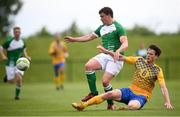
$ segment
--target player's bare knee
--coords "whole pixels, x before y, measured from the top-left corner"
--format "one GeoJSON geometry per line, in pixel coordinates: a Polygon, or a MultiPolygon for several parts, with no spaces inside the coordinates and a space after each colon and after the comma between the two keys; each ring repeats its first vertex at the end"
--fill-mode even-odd
{"type": "Polygon", "coordinates": [[[88,71],[92,70],[92,68],[91,64],[87,63],[86,62],[85,67],[86,71],[88,71]]]}
{"type": "Polygon", "coordinates": [[[109,85],[109,81],[105,80],[102,80],[102,83],[104,87],[107,87],[109,85]]]}
{"type": "Polygon", "coordinates": [[[132,101],[130,101],[128,105],[128,109],[133,110],[138,110],[141,106],[139,102],[140,101],[134,100],[132,101]]]}
{"type": "Polygon", "coordinates": [[[138,110],[140,108],[136,105],[128,105],[128,109],[133,110],[138,110]]]}

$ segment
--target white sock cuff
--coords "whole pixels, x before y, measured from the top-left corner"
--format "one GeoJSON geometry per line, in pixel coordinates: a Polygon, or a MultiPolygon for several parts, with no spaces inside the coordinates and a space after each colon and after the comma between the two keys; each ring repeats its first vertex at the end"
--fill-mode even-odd
{"type": "Polygon", "coordinates": [[[110,83],[108,86],[104,87],[104,90],[109,90],[113,87],[112,86],[110,83]]]}
{"type": "Polygon", "coordinates": [[[95,71],[86,71],[86,74],[90,75],[91,74],[95,73],[95,71]]]}
{"type": "Polygon", "coordinates": [[[21,89],[21,86],[17,85],[16,84],[16,89],[21,89]]]}

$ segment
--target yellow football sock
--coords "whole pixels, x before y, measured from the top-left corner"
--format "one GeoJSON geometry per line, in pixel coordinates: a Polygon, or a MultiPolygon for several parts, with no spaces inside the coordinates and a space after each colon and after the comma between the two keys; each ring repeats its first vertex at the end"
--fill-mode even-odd
{"type": "Polygon", "coordinates": [[[62,73],[59,78],[59,81],[60,85],[63,85],[65,77],[64,73],[63,75],[62,73]]]}
{"type": "Polygon", "coordinates": [[[104,100],[103,98],[102,100],[102,95],[97,95],[99,96],[96,96],[92,98],[86,102],[83,103],[84,108],[85,107],[95,104],[99,104],[103,102],[104,100]]]}
{"type": "Polygon", "coordinates": [[[59,78],[55,77],[57,78],[54,78],[54,82],[57,88],[58,86],[59,88],[59,78]]]}

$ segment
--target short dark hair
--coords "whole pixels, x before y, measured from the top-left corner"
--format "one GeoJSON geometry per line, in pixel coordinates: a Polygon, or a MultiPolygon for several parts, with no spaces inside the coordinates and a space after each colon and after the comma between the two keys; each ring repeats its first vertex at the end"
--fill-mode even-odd
{"type": "Polygon", "coordinates": [[[153,49],[155,51],[155,55],[159,57],[161,54],[161,50],[158,46],[151,44],[153,45],[151,45],[147,48],[153,49]]]}
{"type": "Polygon", "coordinates": [[[15,26],[13,29],[13,31],[17,30],[18,28],[18,30],[22,29],[18,26],[15,26]]]}
{"type": "Polygon", "coordinates": [[[107,15],[110,15],[113,19],[113,10],[109,7],[106,7],[102,8],[100,11],[99,9],[99,14],[103,13],[107,15]]]}

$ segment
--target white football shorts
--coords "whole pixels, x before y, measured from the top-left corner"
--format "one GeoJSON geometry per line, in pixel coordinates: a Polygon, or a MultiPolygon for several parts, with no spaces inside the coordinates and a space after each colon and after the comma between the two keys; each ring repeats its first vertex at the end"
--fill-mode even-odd
{"type": "Polygon", "coordinates": [[[11,80],[15,78],[15,74],[19,74],[23,76],[24,75],[24,71],[22,71],[16,68],[16,66],[6,66],[6,68],[7,80],[11,80]]]}
{"type": "Polygon", "coordinates": [[[115,76],[117,76],[120,71],[123,67],[124,61],[118,61],[114,62],[114,60],[110,55],[102,53],[99,54],[92,58],[96,60],[101,64],[102,70],[104,70],[109,73],[115,76]]]}

